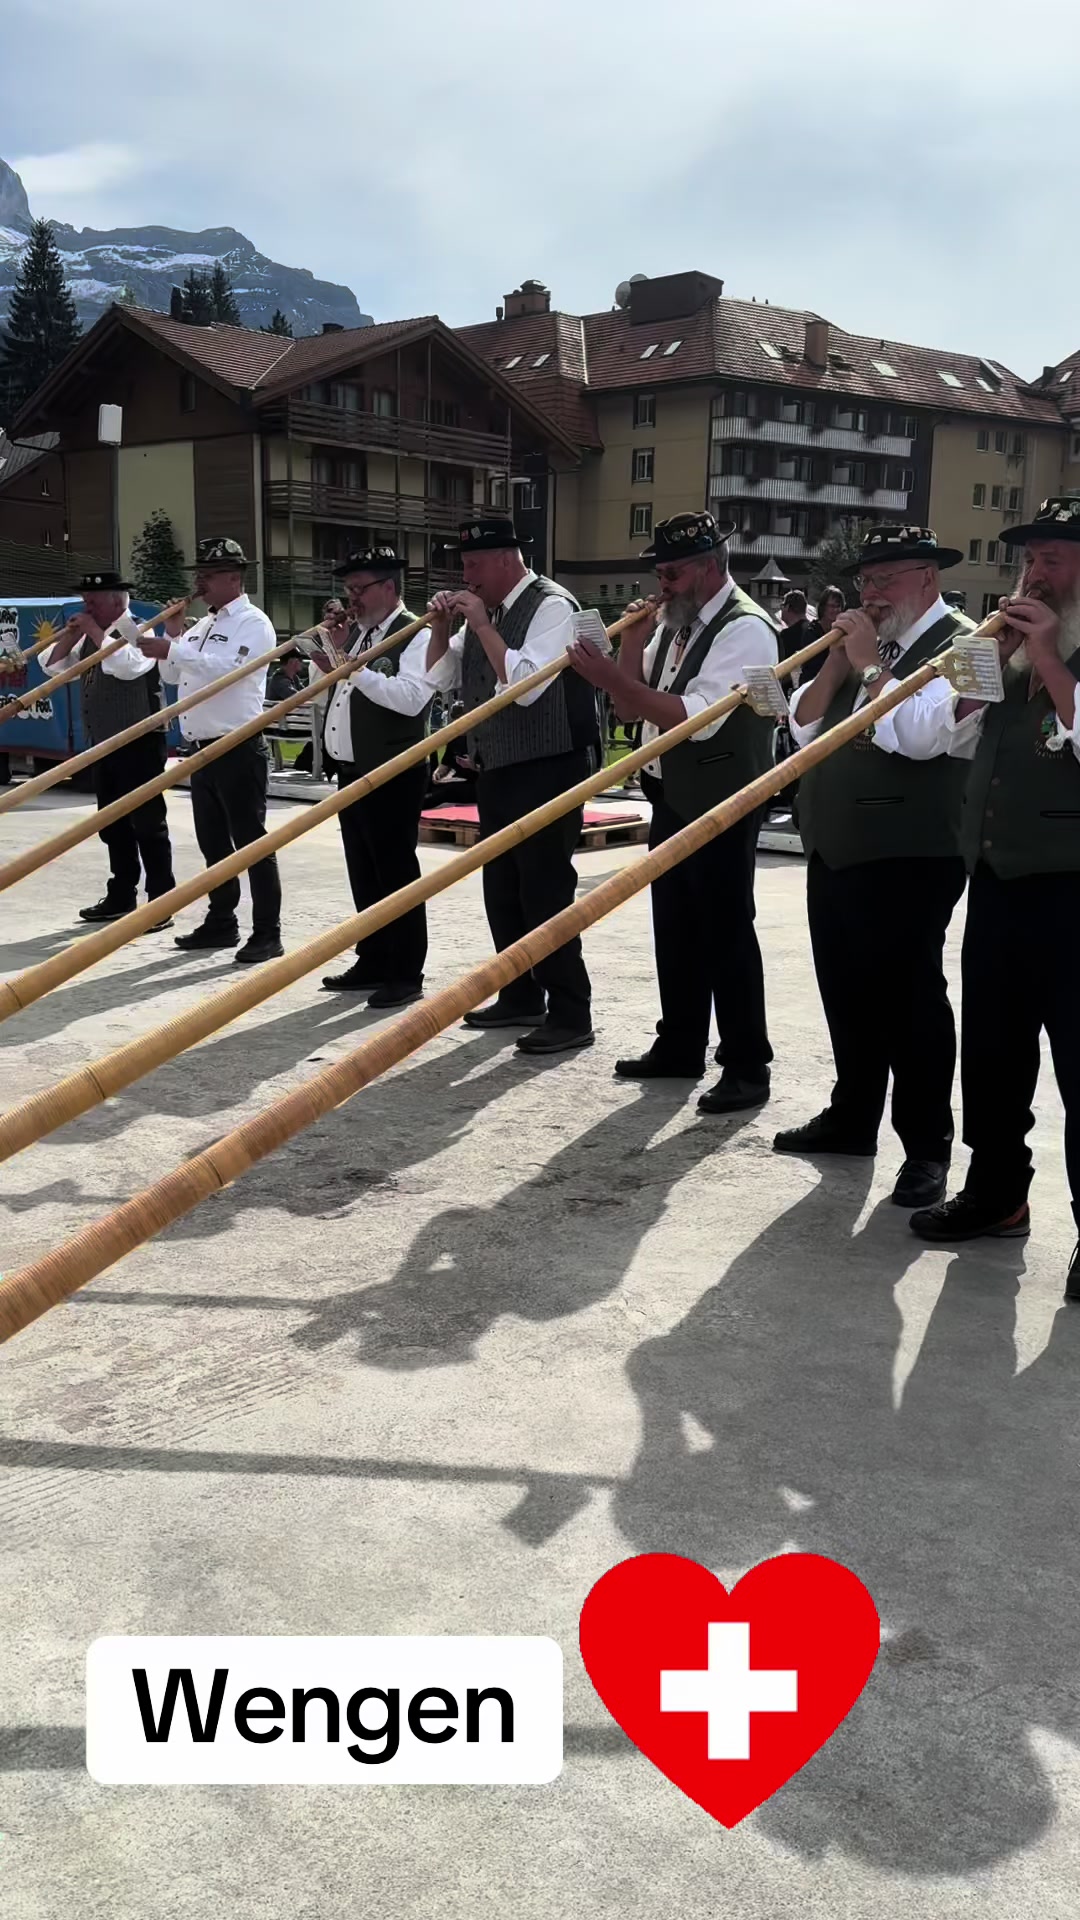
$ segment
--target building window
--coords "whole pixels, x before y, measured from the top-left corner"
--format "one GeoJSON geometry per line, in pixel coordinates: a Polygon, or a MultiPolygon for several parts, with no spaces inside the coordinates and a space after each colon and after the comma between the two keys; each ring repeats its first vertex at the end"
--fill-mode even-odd
{"type": "Polygon", "coordinates": [[[651,393],[639,393],[634,396],[633,407],[633,424],[635,428],[642,427],[651,427],[655,425],[655,395],[651,393]]]}
{"type": "Polygon", "coordinates": [[[1004,431],[996,431],[994,437],[994,451],[1000,453],[1004,453],[1006,446],[1006,435],[1004,431]]]}
{"type": "Polygon", "coordinates": [[[196,411],[196,381],[194,375],[187,373],[180,375],[180,392],[179,399],[180,411],[188,413],[196,411]]]}
{"type": "Polygon", "coordinates": [[[608,587],[607,583],[600,583],[598,590],[598,595],[601,601],[606,601],[608,597],[608,587]]]}
{"type": "Polygon", "coordinates": [[[538,510],[542,506],[540,482],[530,479],[520,479],[513,482],[515,495],[515,511],[525,512],[538,510]]]}
{"type": "Polygon", "coordinates": [[[376,389],[372,394],[372,411],[376,416],[391,418],[396,415],[396,396],[392,391],[376,389]]]}
{"type": "Polygon", "coordinates": [[[835,415],[835,426],[841,430],[862,432],[866,432],[867,422],[867,414],[865,410],[842,406],[838,406],[835,415]]]}
{"type": "Polygon", "coordinates": [[[989,564],[996,563],[998,556],[998,542],[995,540],[988,541],[986,557],[989,564]]]}
{"type": "Polygon", "coordinates": [[[489,505],[497,509],[506,510],[508,505],[508,495],[507,476],[499,474],[489,476],[489,505]]]}
{"type": "Polygon", "coordinates": [[[642,483],[651,483],[653,479],[654,465],[654,449],[636,449],[632,456],[632,480],[633,484],[642,483]]]}
{"type": "Polygon", "coordinates": [[[1025,450],[1025,441],[1023,435],[1017,434],[1012,437],[1010,452],[1010,458],[1023,458],[1025,450]]]}
{"type": "Polygon", "coordinates": [[[979,564],[981,560],[982,543],[980,539],[973,539],[969,541],[968,559],[971,564],[979,564]]]}
{"type": "Polygon", "coordinates": [[[942,370],[938,369],[939,377],[947,386],[956,389],[962,389],[963,383],[953,371],[942,370]]]}
{"type": "Polygon", "coordinates": [[[984,620],[992,614],[998,611],[998,603],[1001,596],[996,592],[990,592],[983,595],[981,617],[984,620]]]}
{"type": "Polygon", "coordinates": [[[973,486],[972,504],[974,508],[981,509],[985,506],[986,488],[984,484],[980,483],[973,486]]]}
{"type": "Polygon", "coordinates": [[[889,430],[893,435],[910,439],[915,437],[917,429],[917,423],[915,417],[893,413],[889,418],[889,430]]]}
{"type": "Polygon", "coordinates": [[[771,359],[778,360],[782,357],[780,350],[770,341],[759,339],[757,343],[765,355],[771,359]]]}
{"type": "Polygon", "coordinates": [[[362,390],[353,383],[331,383],[329,387],[329,404],[338,409],[350,411],[360,411],[362,407],[362,390]]]}
{"type": "Polygon", "coordinates": [[[630,538],[651,536],[652,531],[652,508],[651,504],[636,504],[631,508],[630,525],[630,538]]]}
{"type": "Polygon", "coordinates": [[[1004,489],[1000,486],[993,486],[991,490],[991,506],[995,509],[1002,509],[1003,503],[1004,489]]]}
{"type": "Polygon", "coordinates": [[[1014,488],[1009,489],[1008,502],[1008,510],[1011,512],[1019,511],[1021,506],[1021,488],[1014,488]]]}
{"type": "Polygon", "coordinates": [[[987,429],[980,429],[977,433],[977,438],[976,443],[978,451],[986,451],[989,447],[989,433],[987,429]]]}

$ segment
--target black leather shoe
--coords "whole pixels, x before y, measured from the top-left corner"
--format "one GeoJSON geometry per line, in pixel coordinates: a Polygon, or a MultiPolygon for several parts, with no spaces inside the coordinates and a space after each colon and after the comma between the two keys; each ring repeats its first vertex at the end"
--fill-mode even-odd
{"type": "Polygon", "coordinates": [[[979,1237],[1024,1238],[1030,1233],[1030,1209],[1025,1201],[1020,1207],[1003,1211],[1000,1206],[990,1205],[962,1191],[951,1199],[942,1201],[932,1207],[913,1213],[909,1226],[919,1237],[932,1242],[960,1242],[979,1237]]]}
{"type": "Polygon", "coordinates": [[[856,1138],[846,1134],[837,1127],[830,1110],[826,1110],[801,1126],[781,1131],[774,1137],[773,1151],[812,1156],[816,1154],[835,1154],[853,1157],[874,1157],[877,1150],[876,1141],[856,1138]]]}
{"type": "Polygon", "coordinates": [[[511,1027],[521,1030],[544,1026],[546,1016],[543,1011],[528,1013],[515,1013],[497,1001],[489,1006],[469,1011],[463,1017],[465,1025],[471,1028],[482,1030],[511,1027]]]}
{"type": "Polygon", "coordinates": [[[1064,1297],[1066,1301],[1075,1302],[1080,1302],[1080,1241],[1074,1251],[1066,1279],[1064,1297]]]}
{"type": "Polygon", "coordinates": [[[617,1059],[614,1069],[616,1076],[629,1079],[651,1079],[655,1078],[699,1080],[704,1070],[702,1062],[695,1065],[669,1058],[655,1045],[641,1057],[617,1059]]]}
{"type": "Polygon", "coordinates": [[[264,962],[284,954],[284,949],[279,935],[266,933],[253,933],[235,956],[234,965],[248,965],[264,962]]]}
{"type": "Polygon", "coordinates": [[[525,1034],[517,1041],[517,1051],[532,1057],[588,1047],[594,1045],[595,1035],[591,1030],[570,1030],[545,1023],[534,1032],[525,1034]]]}
{"type": "Polygon", "coordinates": [[[947,1190],[949,1163],[908,1157],[902,1165],[891,1197],[893,1203],[910,1209],[931,1207],[943,1199],[947,1190]]]}
{"type": "Polygon", "coordinates": [[[95,904],[79,911],[79,920],[90,923],[114,922],[123,918],[134,910],[137,903],[133,900],[128,905],[118,905],[106,896],[95,904]]]}
{"type": "Polygon", "coordinates": [[[175,937],[174,943],[179,949],[194,951],[238,947],[240,939],[239,932],[235,927],[230,928],[227,924],[215,926],[212,922],[207,921],[190,933],[175,937]]]}
{"type": "Polygon", "coordinates": [[[423,984],[420,980],[409,982],[388,982],[373,991],[368,1000],[368,1007],[374,1009],[387,1009],[404,1005],[423,998],[423,984]]]}
{"type": "Polygon", "coordinates": [[[699,1098],[697,1105],[699,1111],[708,1114],[727,1114],[760,1106],[768,1102],[771,1090],[769,1073],[752,1077],[740,1074],[730,1068],[725,1068],[717,1085],[699,1098]]]}
{"type": "Polygon", "coordinates": [[[386,984],[381,977],[371,975],[357,962],[340,974],[323,977],[321,984],[324,990],[335,992],[370,992],[378,989],[386,984]]]}

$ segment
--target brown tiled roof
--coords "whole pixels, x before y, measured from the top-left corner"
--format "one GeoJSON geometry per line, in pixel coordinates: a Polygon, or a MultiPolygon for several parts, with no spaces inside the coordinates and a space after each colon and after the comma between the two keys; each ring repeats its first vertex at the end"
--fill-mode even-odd
{"type": "Polygon", "coordinates": [[[127,309],[133,319],[171,344],[175,349],[238,388],[263,392],[287,388],[325,366],[368,358],[412,332],[428,330],[437,323],[435,315],[293,339],[220,323],[196,328],[151,310],[127,309]]]}
{"type": "Polygon", "coordinates": [[[526,390],[530,399],[573,437],[579,447],[601,447],[594,411],[585,389],[586,362],[583,320],[560,311],[518,315],[508,321],[494,321],[457,329],[455,334],[508,381],[526,390]]]}
{"type": "MultiPolygon", "coordinates": [[[[720,378],[856,396],[897,407],[931,407],[939,411],[1053,424],[1074,388],[1033,389],[998,362],[981,361],[978,356],[851,334],[829,323],[829,366],[818,370],[804,358],[806,322],[818,315],[721,296],[707,302],[691,314],[660,323],[633,323],[627,311],[616,309],[583,317],[559,313],[530,314],[459,330],[508,380],[532,386],[553,370],[592,393],[720,378]],[[553,356],[542,370],[532,364],[545,351],[553,356]],[[778,350],[776,359],[761,347],[762,339],[778,350]],[[875,361],[894,368],[896,377],[881,372],[875,361]],[[954,386],[940,376],[950,372],[961,384],[954,386]],[[643,360],[642,352],[651,345],[656,350],[643,360]]],[[[1080,354],[1075,385],[1080,389],[1080,354]]]]}
{"type": "Polygon", "coordinates": [[[1057,364],[1046,377],[1033,384],[1033,390],[1052,399],[1065,415],[1072,417],[1080,416],[1080,350],[1057,364]]]}

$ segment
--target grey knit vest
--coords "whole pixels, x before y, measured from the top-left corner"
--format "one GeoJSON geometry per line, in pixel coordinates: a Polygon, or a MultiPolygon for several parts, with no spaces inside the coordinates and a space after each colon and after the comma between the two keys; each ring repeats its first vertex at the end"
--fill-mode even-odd
{"type": "MultiPolygon", "coordinates": [[[[513,703],[469,734],[469,753],[483,773],[518,763],[565,754],[580,748],[598,748],[600,738],[599,707],[595,689],[570,670],[564,670],[535,700],[524,706],[513,703]]],[[[544,600],[557,596],[577,611],[579,603],[568,591],[544,576],[538,576],[528,584],[504,615],[498,632],[509,650],[518,651],[524,645],[533,617],[544,600]]],[[[462,665],[462,697],[468,712],[494,697],[497,677],[480,641],[470,627],[465,635],[462,665]]]]}
{"type": "Polygon", "coordinates": [[[97,745],[160,710],[160,679],[156,668],[129,682],[108,674],[101,666],[94,666],[82,678],[82,710],[84,730],[92,744],[97,745]]]}

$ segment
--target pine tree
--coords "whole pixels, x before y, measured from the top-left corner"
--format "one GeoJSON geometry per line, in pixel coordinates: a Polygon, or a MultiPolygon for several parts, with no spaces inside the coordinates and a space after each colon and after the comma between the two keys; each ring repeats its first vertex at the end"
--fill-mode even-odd
{"type": "Polygon", "coordinates": [[[209,285],[214,321],[238,326],[243,324],[230,280],[221,261],[217,261],[214,266],[209,285]]]}
{"type": "Polygon", "coordinates": [[[182,288],[181,301],[182,309],[180,317],[188,324],[206,326],[211,324],[215,316],[213,298],[210,283],[206,275],[191,268],[182,288]]]}
{"type": "Polygon", "coordinates": [[[132,582],[140,597],[158,604],[165,604],[187,589],[191,577],[184,567],[184,558],[171,521],[164,509],[158,508],[153,511],[133,545],[131,555],[132,582]]]}
{"type": "Polygon", "coordinates": [[[48,221],[34,220],[10,299],[6,332],[0,335],[0,388],[3,392],[7,414],[10,419],[56,367],[79,338],[82,330],[48,221]]]}
{"type": "Polygon", "coordinates": [[[291,323],[280,309],[276,309],[270,323],[260,328],[262,332],[293,338],[293,328],[291,323]]]}

